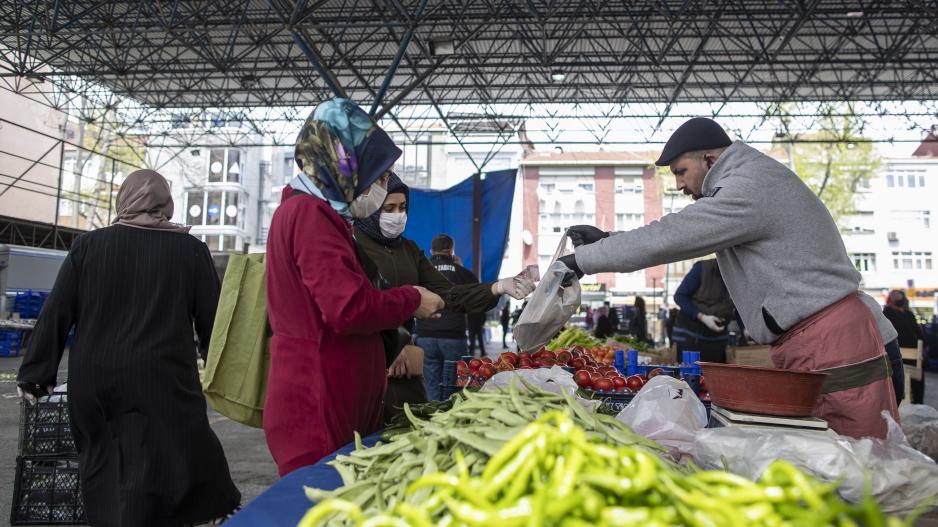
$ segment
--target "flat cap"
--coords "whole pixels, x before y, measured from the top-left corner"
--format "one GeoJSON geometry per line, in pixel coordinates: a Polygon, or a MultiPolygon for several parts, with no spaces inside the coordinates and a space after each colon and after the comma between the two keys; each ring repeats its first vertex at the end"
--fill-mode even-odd
{"type": "Polygon", "coordinates": [[[677,128],[665,145],[659,158],[654,164],[658,166],[667,166],[681,155],[688,152],[731,146],[732,141],[720,125],[710,118],[696,117],[687,121],[677,128]]]}

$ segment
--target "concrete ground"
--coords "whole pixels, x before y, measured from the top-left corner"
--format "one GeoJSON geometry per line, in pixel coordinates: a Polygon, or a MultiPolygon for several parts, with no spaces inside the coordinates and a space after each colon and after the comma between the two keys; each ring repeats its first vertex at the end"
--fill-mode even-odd
{"type": "MultiPolygon", "coordinates": [[[[229,464],[233,480],[242,492],[244,503],[250,501],[277,480],[277,470],[268,450],[262,431],[233,422],[211,410],[208,417],[213,429],[223,445],[229,464]]],[[[20,409],[16,394],[15,375],[20,363],[21,358],[0,358],[0,525],[5,525],[9,521],[18,441],[20,409]]],[[[926,403],[938,408],[938,374],[928,372],[926,384],[926,403]]],[[[919,521],[918,527],[938,527],[938,511],[919,521]]],[[[488,354],[498,354],[502,347],[493,342],[487,349],[488,354]]],[[[65,368],[66,360],[63,360],[59,376],[60,383],[67,378],[65,368]]]]}

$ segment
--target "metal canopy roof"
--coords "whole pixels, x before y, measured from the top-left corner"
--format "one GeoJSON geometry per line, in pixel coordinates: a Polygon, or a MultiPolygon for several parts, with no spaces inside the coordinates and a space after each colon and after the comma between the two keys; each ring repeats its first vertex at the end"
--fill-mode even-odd
{"type": "Polygon", "coordinates": [[[399,104],[432,105],[514,103],[665,103],[668,108],[677,102],[915,100],[938,99],[938,3],[925,1],[891,2],[832,0],[763,1],[447,0],[299,0],[11,1],[0,2],[0,55],[0,76],[49,79],[78,76],[155,108],[306,106],[332,96],[329,84],[356,101],[372,104],[387,81],[379,115],[399,104]]]}

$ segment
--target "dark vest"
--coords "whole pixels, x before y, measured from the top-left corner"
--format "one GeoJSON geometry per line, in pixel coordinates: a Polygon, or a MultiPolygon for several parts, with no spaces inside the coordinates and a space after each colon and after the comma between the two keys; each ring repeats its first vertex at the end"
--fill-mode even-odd
{"type": "Polygon", "coordinates": [[[701,261],[701,284],[691,298],[700,311],[707,314],[713,315],[728,321],[735,319],[735,308],[719,270],[716,259],[701,261]]]}

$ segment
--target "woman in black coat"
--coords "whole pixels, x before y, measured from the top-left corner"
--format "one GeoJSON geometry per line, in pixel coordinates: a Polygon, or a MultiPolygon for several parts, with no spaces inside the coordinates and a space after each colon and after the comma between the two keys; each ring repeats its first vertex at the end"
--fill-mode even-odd
{"type": "Polygon", "coordinates": [[[220,286],[207,245],[189,234],[187,228],[171,223],[173,205],[168,182],[155,171],[141,170],[130,174],[117,195],[117,224],[81,235],[73,244],[40,315],[18,375],[18,385],[29,401],[50,391],[57,381],[56,376],[68,333],[75,326],[75,338],[69,354],[68,400],[73,433],[79,456],[79,469],[86,516],[92,526],[178,526],[214,520],[231,512],[240,503],[240,494],[231,480],[223,449],[209,425],[197,369],[193,327],[203,358],[208,347],[220,286]]]}

